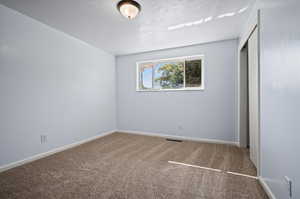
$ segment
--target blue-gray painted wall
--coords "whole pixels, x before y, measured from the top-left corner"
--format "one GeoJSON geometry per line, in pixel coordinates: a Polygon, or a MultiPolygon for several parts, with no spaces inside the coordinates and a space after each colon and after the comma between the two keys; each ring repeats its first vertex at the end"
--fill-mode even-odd
{"type": "Polygon", "coordinates": [[[118,129],[158,133],[195,138],[211,139],[215,139],[227,141],[236,141],[236,132],[237,126],[236,122],[237,112],[237,104],[236,100],[237,90],[237,64],[238,40],[227,40],[223,41],[186,47],[163,50],[131,55],[117,57],[117,115],[117,119],[118,129]],[[190,55],[204,55],[204,73],[205,89],[202,91],[182,91],[160,92],[136,92],[136,62],[141,61],[186,56],[190,55]]]}

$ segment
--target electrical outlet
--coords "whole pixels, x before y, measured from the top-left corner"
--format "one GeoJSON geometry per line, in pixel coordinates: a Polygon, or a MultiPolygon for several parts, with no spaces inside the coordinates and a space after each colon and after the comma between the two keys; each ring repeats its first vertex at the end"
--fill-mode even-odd
{"type": "Polygon", "coordinates": [[[293,192],[292,187],[292,181],[289,177],[285,176],[284,177],[285,181],[287,185],[288,192],[289,196],[290,199],[292,199],[292,190],[293,192]]]}
{"type": "Polygon", "coordinates": [[[47,135],[40,135],[40,140],[42,145],[43,144],[47,142],[47,135]]]}

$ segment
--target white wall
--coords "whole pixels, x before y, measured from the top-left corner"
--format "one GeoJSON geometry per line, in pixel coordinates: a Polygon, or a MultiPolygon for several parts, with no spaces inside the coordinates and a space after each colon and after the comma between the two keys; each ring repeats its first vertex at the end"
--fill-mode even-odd
{"type": "Polygon", "coordinates": [[[261,13],[260,21],[261,33],[261,127],[261,174],[263,178],[269,186],[277,199],[283,199],[288,198],[288,189],[283,176],[287,176],[293,180],[293,199],[300,199],[300,162],[299,158],[300,146],[300,119],[299,115],[300,109],[300,30],[299,22],[300,16],[299,10],[300,6],[300,1],[296,0],[292,3],[284,0],[279,4],[274,5],[268,8],[262,8],[261,13]]]}
{"type": "Polygon", "coordinates": [[[228,40],[224,41],[187,47],[170,49],[145,53],[117,57],[117,107],[118,113],[117,117],[118,129],[123,130],[137,131],[166,134],[194,138],[215,139],[227,141],[236,141],[235,134],[237,125],[235,123],[237,115],[236,105],[237,77],[237,58],[238,40],[228,40]],[[205,91],[150,92],[136,92],[136,62],[140,61],[191,55],[203,54],[205,57],[205,91]]]}
{"type": "Polygon", "coordinates": [[[0,5],[0,96],[0,167],[6,164],[71,143],[91,137],[116,128],[115,115],[115,57],[78,40],[19,13],[0,5]],[[40,143],[40,134],[48,134],[48,141],[45,145],[40,143]]]}

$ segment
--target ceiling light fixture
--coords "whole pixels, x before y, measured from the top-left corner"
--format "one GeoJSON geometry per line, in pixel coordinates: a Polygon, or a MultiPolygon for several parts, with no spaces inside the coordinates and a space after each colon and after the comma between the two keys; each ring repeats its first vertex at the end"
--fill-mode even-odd
{"type": "Polygon", "coordinates": [[[139,3],[133,0],[121,0],[117,5],[117,7],[120,13],[125,17],[129,19],[132,19],[136,17],[140,11],[141,9],[141,7],[139,3]]]}

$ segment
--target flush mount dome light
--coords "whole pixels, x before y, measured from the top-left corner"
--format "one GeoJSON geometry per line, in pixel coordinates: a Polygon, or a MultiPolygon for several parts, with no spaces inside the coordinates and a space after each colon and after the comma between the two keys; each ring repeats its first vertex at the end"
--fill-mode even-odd
{"type": "Polygon", "coordinates": [[[132,19],[136,17],[140,11],[141,9],[141,7],[139,3],[133,0],[121,0],[117,5],[117,7],[121,14],[125,17],[129,19],[132,19]]]}

